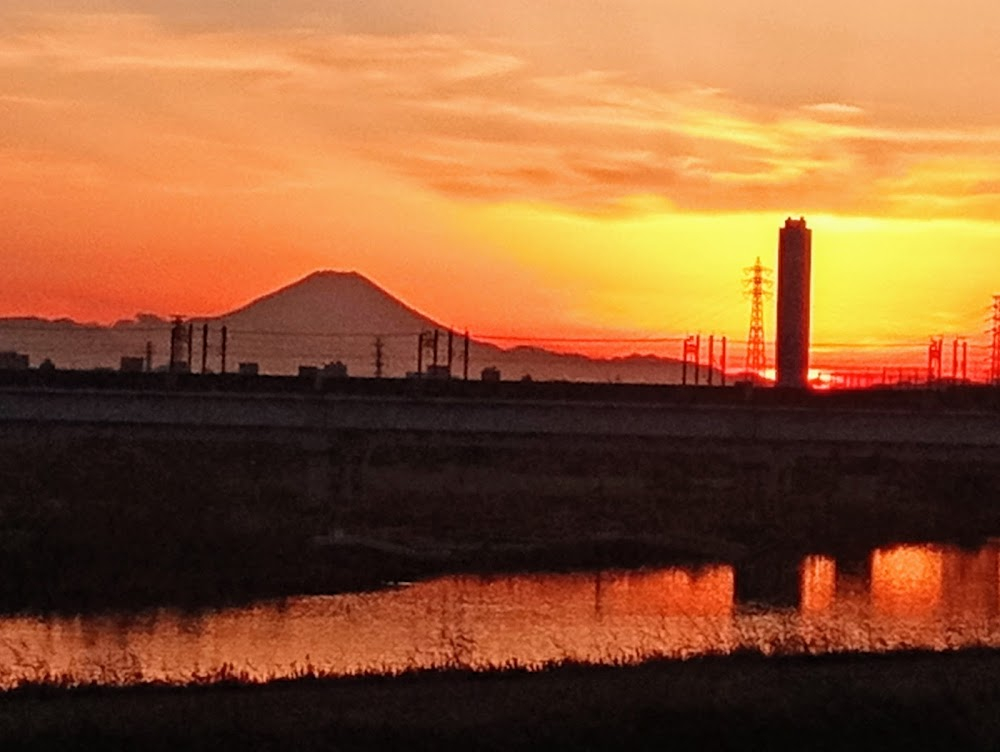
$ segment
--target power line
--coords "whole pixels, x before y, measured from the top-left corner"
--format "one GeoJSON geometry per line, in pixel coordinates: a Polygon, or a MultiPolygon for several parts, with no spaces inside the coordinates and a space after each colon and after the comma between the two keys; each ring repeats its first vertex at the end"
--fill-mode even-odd
{"type": "Polygon", "coordinates": [[[625,343],[683,343],[686,338],[677,336],[669,337],[602,338],[594,337],[556,337],[499,335],[481,334],[470,332],[470,337],[480,340],[489,341],[535,342],[550,343],[608,343],[612,344],[625,343]]]}

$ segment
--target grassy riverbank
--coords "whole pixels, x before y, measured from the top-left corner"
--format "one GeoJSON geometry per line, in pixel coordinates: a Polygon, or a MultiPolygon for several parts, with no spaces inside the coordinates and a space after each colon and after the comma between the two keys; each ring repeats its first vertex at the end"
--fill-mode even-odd
{"type": "Polygon", "coordinates": [[[30,687],[0,696],[0,736],[5,750],[100,748],[107,749],[435,749],[445,747],[477,749],[778,749],[847,750],[885,748],[991,750],[1000,746],[1000,652],[966,651],[957,653],[767,658],[751,655],[611,668],[563,665],[538,673],[505,671],[477,674],[461,671],[416,673],[392,678],[302,679],[259,686],[221,685],[184,688],[147,687],[126,689],[30,687]]]}

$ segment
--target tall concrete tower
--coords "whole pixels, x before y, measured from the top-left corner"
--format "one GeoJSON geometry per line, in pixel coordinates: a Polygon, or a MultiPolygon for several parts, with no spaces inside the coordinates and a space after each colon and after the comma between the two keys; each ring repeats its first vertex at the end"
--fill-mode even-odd
{"type": "Polygon", "coordinates": [[[807,228],[805,218],[794,220],[789,217],[779,232],[776,359],[777,363],[777,386],[808,389],[811,300],[811,230],[807,228]]]}

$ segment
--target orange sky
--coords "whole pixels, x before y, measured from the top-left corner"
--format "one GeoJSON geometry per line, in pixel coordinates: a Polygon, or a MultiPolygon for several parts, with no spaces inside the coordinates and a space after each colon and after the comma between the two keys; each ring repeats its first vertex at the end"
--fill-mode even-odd
{"type": "Polygon", "coordinates": [[[938,4],[735,0],[721,5],[694,0],[499,0],[488,4],[453,0],[286,0],[274,11],[221,0],[92,0],[83,14],[72,0],[6,0],[0,13],[0,210],[4,283],[0,315],[66,316],[107,322],[143,311],[197,315],[223,312],[319,268],[358,270],[440,322],[482,333],[552,336],[668,337],[699,331],[745,340],[749,308],[741,293],[741,270],[759,256],[773,266],[778,228],[787,215],[805,215],[814,229],[814,343],[913,343],[916,360],[930,334],[965,335],[982,344],[990,299],[1000,283],[1000,92],[995,85],[1000,5],[968,0],[957,10],[938,4]]]}

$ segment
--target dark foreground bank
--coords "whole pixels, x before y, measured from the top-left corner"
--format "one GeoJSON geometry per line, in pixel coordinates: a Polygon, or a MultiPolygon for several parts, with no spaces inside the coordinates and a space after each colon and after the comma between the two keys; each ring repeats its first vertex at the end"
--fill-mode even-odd
{"type": "Polygon", "coordinates": [[[28,688],[0,696],[0,736],[4,750],[91,749],[435,749],[447,746],[474,749],[544,748],[549,749],[955,749],[986,750],[1000,748],[1000,651],[964,651],[959,653],[769,658],[753,655],[615,668],[563,666],[532,674],[517,671],[471,674],[463,671],[420,673],[393,678],[302,679],[261,686],[220,685],[184,688],[83,689],[28,688]]]}
{"type": "Polygon", "coordinates": [[[280,390],[303,386],[297,382],[199,381],[99,386],[107,376],[94,375],[75,385],[48,382],[0,394],[0,611],[125,609],[165,604],[218,605],[278,596],[363,589],[442,573],[586,569],[710,561],[734,563],[777,548],[790,560],[803,553],[850,554],[904,541],[977,541],[1000,532],[1000,439],[977,435],[995,425],[997,390],[796,394],[773,390],[695,390],[637,386],[540,384],[494,386],[444,382],[345,380],[335,395],[309,391],[288,401],[280,390]],[[338,411],[350,404],[370,418],[336,428],[338,411]],[[501,418],[512,404],[541,411],[529,420],[501,418]],[[286,417],[272,425],[268,405],[286,417]],[[823,433],[832,420],[840,432],[823,433]],[[676,434],[658,428],[676,423],[676,434]]]}
{"type": "MultiPolygon", "coordinates": [[[[414,466],[372,463],[363,488],[347,500],[308,504],[294,486],[307,471],[297,453],[267,444],[240,445],[147,441],[59,441],[40,435],[36,441],[3,445],[0,462],[0,611],[135,609],[166,604],[195,607],[243,603],[263,598],[374,589],[388,582],[455,573],[554,571],[741,561],[778,549],[790,560],[807,553],[843,554],[849,559],[879,546],[906,541],[957,541],[972,545],[1000,530],[1000,509],[995,488],[973,471],[895,467],[900,483],[925,489],[921,494],[885,493],[876,504],[854,494],[834,494],[820,482],[837,476],[840,467],[812,461],[800,478],[785,476],[772,497],[765,494],[760,483],[741,486],[743,495],[720,488],[708,454],[659,463],[660,455],[647,456],[642,467],[627,465],[627,445],[608,460],[622,476],[615,484],[591,475],[597,455],[571,458],[575,475],[556,478],[544,467],[509,468],[504,462],[522,463],[521,452],[485,452],[479,470],[498,484],[518,481],[504,492],[481,493],[448,480],[459,459],[401,457],[414,466]],[[378,474],[387,472],[410,489],[395,495],[378,492],[378,474]]],[[[884,468],[873,460],[866,468],[877,475],[884,468]]]]}

